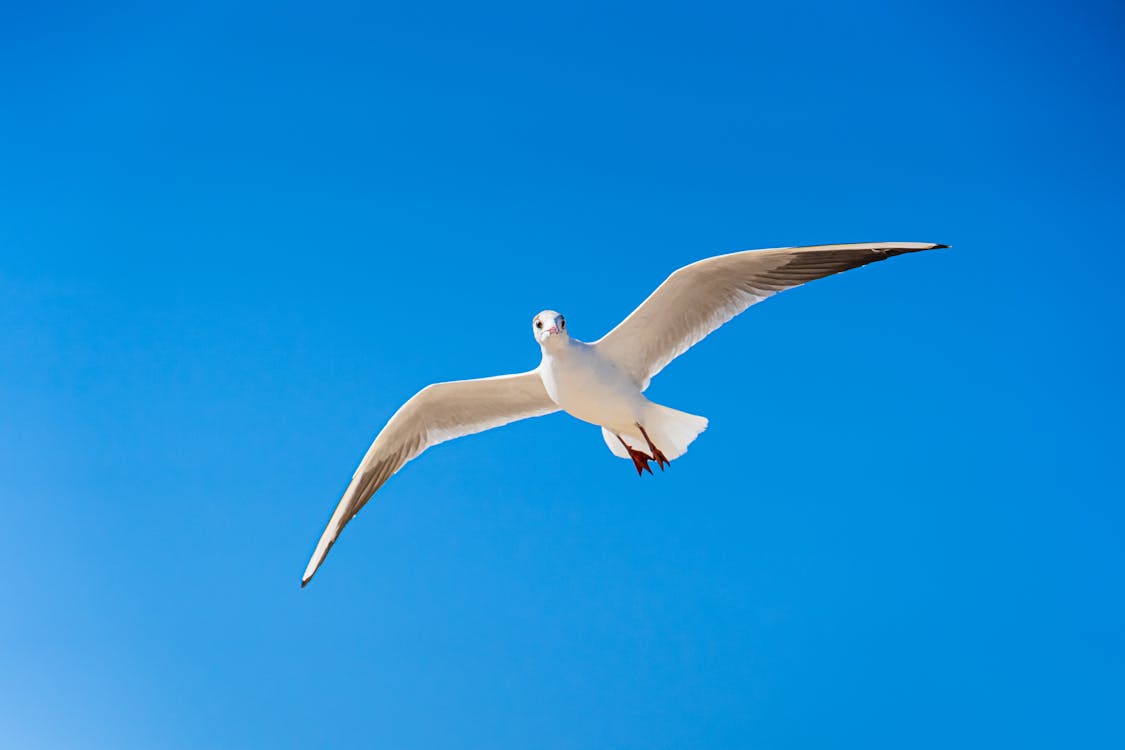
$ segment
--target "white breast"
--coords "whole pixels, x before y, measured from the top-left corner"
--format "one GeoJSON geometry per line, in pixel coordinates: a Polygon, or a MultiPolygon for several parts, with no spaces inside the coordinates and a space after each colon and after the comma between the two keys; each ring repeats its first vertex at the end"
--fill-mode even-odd
{"type": "Polygon", "coordinates": [[[541,375],[548,394],[564,411],[581,420],[618,430],[632,429],[639,420],[646,400],[636,385],[626,373],[598,354],[595,349],[582,342],[571,340],[555,351],[545,352],[540,368],[541,375]]]}

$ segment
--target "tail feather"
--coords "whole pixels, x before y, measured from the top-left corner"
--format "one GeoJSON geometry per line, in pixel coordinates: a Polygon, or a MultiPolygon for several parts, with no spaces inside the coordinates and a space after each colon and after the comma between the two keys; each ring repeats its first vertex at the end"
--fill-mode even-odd
{"type": "MultiPolygon", "coordinates": [[[[707,428],[708,422],[707,418],[651,403],[647,405],[644,417],[644,427],[655,446],[671,461],[683,455],[697,436],[707,428]]],[[[613,454],[623,458],[630,457],[614,433],[603,427],[603,438],[613,454]]],[[[634,430],[621,433],[621,438],[633,448],[648,453],[647,443],[638,430],[634,430]]]]}

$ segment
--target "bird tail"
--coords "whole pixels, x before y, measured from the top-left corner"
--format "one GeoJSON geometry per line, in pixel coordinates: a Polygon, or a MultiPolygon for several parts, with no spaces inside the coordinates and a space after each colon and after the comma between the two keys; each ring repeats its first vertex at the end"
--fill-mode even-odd
{"type": "MultiPolygon", "coordinates": [[[[646,405],[643,425],[653,443],[669,461],[684,454],[695,438],[707,428],[709,422],[706,418],[652,403],[646,405]]],[[[613,454],[623,458],[630,458],[628,453],[613,432],[603,428],[603,438],[613,454]]],[[[647,442],[638,430],[621,433],[621,438],[636,450],[649,453],[647,442]]]]}

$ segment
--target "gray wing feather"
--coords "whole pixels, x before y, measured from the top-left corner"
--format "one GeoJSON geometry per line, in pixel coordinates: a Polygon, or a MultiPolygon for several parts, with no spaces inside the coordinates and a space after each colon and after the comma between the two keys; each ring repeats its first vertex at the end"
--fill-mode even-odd
{"type": "Polygon", "coordinates": [[[947,247],[929,243],[866,243],[860,244],[828,245],[745,251],[705,259],[677,270],[619,325],[594,344],[597,349],[627,371],[642,390],[647,388],[651,379],[670,362],[719,327],[754,304],[776,293],[813,280],[902,254],[947,247]]]}
{"type": "Polygon", "coordinates": [[[325,558],[343,528],[386,481],[407,463],[430,447],[446,441],[504,425],[514,421],[548,414],[558,410],[547,394],[537,370],[526,373],[473,380],[446,382],[427,386],[404,404],[392,417],[373,442],[352,478],[321,537],[302,577],[302,586],[308,583],[325,558]]]}

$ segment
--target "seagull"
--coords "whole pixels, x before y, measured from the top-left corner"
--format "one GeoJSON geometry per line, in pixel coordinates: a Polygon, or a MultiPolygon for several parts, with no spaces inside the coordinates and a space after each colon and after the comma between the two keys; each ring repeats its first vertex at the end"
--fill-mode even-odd
{"type": "Polygon", "coordinates": [[[422,389],[397,410],[372,443],[332,515],[303,574],[302,588],[311,580],[344,527],[382,485],[404,465],[434,445],[517,421],[562,411],[601,428],[603,438],[613,455],[631,460],[638,474],[653,473],[650,462],[662,469],[681,456],[708,424],[708,419],[654,403],[643,395],[653,378],[674,359],[741,312],[776,293],[814,280],[898,255],[948,247],[941,244],[888,242],[791,247],[737,252],[704,259],[676,270],[627,318],[600,339],[589,344],[570,336],[564,315],[549,309],[534,316],[531,329],[542,353],[541,363],[529,372],[478,379],[435,383],[422,389]]]}

